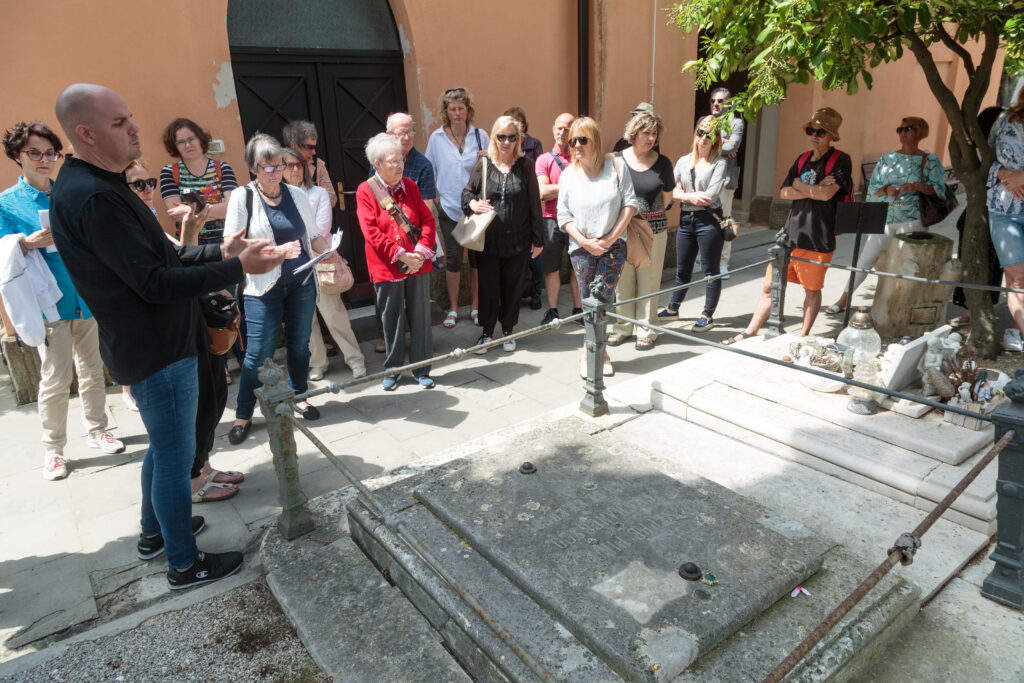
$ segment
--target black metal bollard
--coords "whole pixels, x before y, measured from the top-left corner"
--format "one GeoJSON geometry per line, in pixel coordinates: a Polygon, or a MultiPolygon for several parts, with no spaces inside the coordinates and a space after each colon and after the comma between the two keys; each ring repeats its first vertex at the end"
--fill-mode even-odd
{"type": "Polygon", "coordinates": [[[771,294],[771,307],[769,316],[763,329],[763,335],[766,339],[776,337],[784,333],[784,306],[786,283],[790,253],[790,249],[779,239],[784,237],[784,232],[776,237],[776,244],[769,249],[769,254],[774,260],[772,267],[771,294]]]}
{"type": "Polygon", "coordinates": [[[607,319],[604,312],[608,304],[607,299],[614,295],[609,292],[603,278],[598,277],[591,283],[589,296],[581,302],[586,315],[585,320],[586,375],[586,394],[580,403],[580,410],[594,418],[608,413],[608,405],[603,396],[603,367],[606,344],[606,335],[607,319]]]}
{"type": "Polygon", "coordinates": [[[313,530],[316,526],[304,506],[308,499],[300,488],[297,460],[297,453],[292,424],[287,417],[291,411],[291,403],[295,394],[288,384],[286,372],[268,357],[259,371],[259,379],[264,385],[255,391],[267,424],[269,443],[273,456],[273,462],[279,485],[279,501],[283,509],[278,518],[278,528],[287,540],[292,540],[313,530]]]}
{"type": "Polygon", "coordinates": [[[998,458],[997,499],[997,545],[990,558],[996,565],[983,584],[982,595],[1000,603],[1024,610],[1024,403],[1011,402],[1003,404],[992,413],[996,441],[1009,430],[1015,431],[1014,439],[1003,449],[998,458]]]}

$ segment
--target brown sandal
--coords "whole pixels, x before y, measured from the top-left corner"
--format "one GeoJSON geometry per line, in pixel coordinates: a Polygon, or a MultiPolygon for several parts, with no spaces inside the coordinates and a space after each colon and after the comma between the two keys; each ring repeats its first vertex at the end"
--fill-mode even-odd
{"type": "Polygon", "coordinates": [[[733,337],[726,339],[722,341],[722,345],[729,346],[754,336],[745,332],[741,332],[733,337]]]}

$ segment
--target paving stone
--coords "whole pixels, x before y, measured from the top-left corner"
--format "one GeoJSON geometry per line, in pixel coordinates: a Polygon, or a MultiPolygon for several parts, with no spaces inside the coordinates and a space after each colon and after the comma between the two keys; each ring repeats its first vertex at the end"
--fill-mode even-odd
{"type": "Polygon", "coordinates": [[[98,616],[93,590],[84,558],[76,554],[70,554],[11,575],[5,575],[4,583],[6,590],[0,592],[0,638],[7,649],[17,648],[98,616]]]}

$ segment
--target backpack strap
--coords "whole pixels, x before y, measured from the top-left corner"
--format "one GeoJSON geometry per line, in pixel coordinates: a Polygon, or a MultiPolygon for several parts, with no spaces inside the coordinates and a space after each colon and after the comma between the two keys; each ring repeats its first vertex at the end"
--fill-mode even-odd
{"type": "Polygon", "coordinates": [[[812,151],[809,150],[801,155],[798,159],[797,166],[798,176],[802,173],[803,169],[806,164],[810,159],[812,155],[812,151]]]}
{"type": "Polygon", "coordinates": [[[172,170],[172,177],[175,184],[179,186],[180,191],[180,168],[179,164],[184,162],[175,162],[171,164],[172,170]]]}
{"type": "Polygon", "coordinates": [[[412,229],[411,223],[394,200],[375,174],[368,181],[369,186],[380,206],[384,210],[389,214],[394,221],[405,233],[410,234],[412,229]]]}
{"type": "Polygon", "coordinates": [[[478,148],[479,150],[483,150],[480,134],[479,128],[474,128],[474,134],[478,148]]]}
{"type": "Polygon", "coordinates": [[[252,188],[248,185],[244,187],[246,194],[246,204],[247,214],[245,231],[245,235],[248,236],[248,230],[250,226],[253,211],[254,195],[252,188]]]}
{"type": "Polygon", "coordinates": [[[831,175],[834,168],[842,152],[834,147],[827,161],[825,167],[825,176],[831,175]]]}
{"type": "Polygon", "coordinates": [[[557,166],[559,167],[560,171],[565,172],[565,165],[561,160],[558,155],[553,152],[548,152],[554,161],[557,166]]]}

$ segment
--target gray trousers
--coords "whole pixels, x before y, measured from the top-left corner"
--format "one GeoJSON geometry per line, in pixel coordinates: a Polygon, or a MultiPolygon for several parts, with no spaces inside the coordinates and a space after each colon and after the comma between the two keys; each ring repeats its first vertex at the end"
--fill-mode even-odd
{"type": "MultiPolygon", "coordinates": [[[[397,281],[374,282],[377,308],[380,314],[386,348],[385,369],[395,368],[405,364],[405,331],[407,322],[410,335],[409,361],[413,363],[428,359],[432,354],[432,344],[430,320],[429,297],[430,280],[429,273],[422,273],[397,281]]],[[[430,365],[413,371],[415,377],[429,377],[430,365]]]]}

